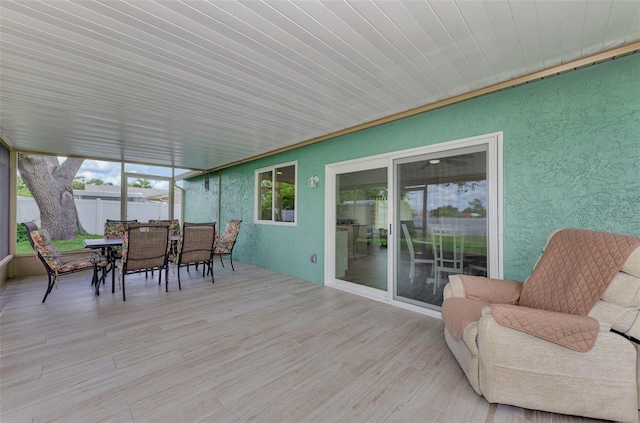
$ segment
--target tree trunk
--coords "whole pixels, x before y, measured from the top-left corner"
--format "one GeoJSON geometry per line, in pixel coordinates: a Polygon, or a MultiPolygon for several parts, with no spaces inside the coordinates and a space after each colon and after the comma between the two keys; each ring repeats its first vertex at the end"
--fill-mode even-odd
{"type": "Polygon", "coordinates": [[[87,234],[80,223],[73,195],[73,179],[85,159],[68,158],[61,164],[56,156],[37,155],[22,153],[18,153],[18,169],[23,180],[31,192],[40,210],[41,227],[47,229],[54,240],[73,239],[79,234],[87,234]]]}

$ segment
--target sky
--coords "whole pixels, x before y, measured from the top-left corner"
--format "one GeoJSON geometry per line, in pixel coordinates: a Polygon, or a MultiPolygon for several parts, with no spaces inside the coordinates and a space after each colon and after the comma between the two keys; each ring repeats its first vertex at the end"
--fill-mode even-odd
{"type": "MultiPolygon", "coordinates": [[[[111,183],[116,186],[121,186],[121,166],[119,162],[111,162],[87,159],[83,163],[76,175],[79,177],[84,177],[85,182],[95,179],[99,179],[106,183],[111,183]]],[[[152,175],[156,175],[170,177],[172,168],[146,165],[125,164],[125,172],[152,175]]],[[[144,178],[150,181],[153,188],[160,189],[168,189],[168,181],[158,180],[153,180],[149,178],[144,178]]],[[[176,170],[176,174],[182,173],[182,171],[176,170]]]]}
{"type": "MultiPolygon", "coordinates": [[[[478,197],[486,207],[486,184],[484,180],[474,189],[461,190],[455,185],[442,184],[429,186],[427,210],[449,205],[456,207],[461,211],[469,207],[469,203],[478,197]]],[[[120,187],[120,163],[86,159],[77,174],[85,178],[85,182],[94,179],[99,179],[106,183],[110,182],[120,187]]],[[[125,164],[125,171],[133,173],[158,175],[170,177],[172,168],[145,165],[125,164]]],[[[414,210],[422,209],[421,191],[416,191],[417,195],[406,198],[414,210]]],[[[152,187],[158,189],[168,189],[168,181],[147,179],[151,182],[152,187]]]]}

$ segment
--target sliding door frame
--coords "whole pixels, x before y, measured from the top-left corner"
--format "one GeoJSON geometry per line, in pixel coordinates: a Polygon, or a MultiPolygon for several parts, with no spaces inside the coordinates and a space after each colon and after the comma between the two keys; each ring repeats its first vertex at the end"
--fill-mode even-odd
{"type": "MultiPolygon", "coordinates": [[[[387,290],[384,291],[335,278],[336,260],[335,247],[337,218],[336,211],[336,185],[337,175],[347,173],[383,168],[387,169],[387,188],[390,192],[390,172],[388,155],[379,155],[332,164],[325,166],[325,251],[324,285],[339,289],[379,301],[388,302],[390,297],[390,273],[389,265],[387,265],[387,290]]],[[[393,214],[389,206],[389,223],[393,218],[393,214]]]]}
{"type": "Polygon", "coordinates": [[[331,164],[325,165],[325,270],[324,283],[328,286],[362,295],[366,297],[392,304],[396,306],[441,318],[441,312],[410,304],[394,299],[397,256],[396,239],[396,210],[397,184],[395,172],[395,161],[419,155],[444,153],[453,150],[487,144],[487,217],[488,277],[502,279],[503,273],[503,132],[498,132],[451,141],[331,164]],[[336,280],[335,276],[336,196],[336,174],[378,168],[387,166],[388,202],[389,218],[387,279],[388,287],[383,296],[380,292],[371,292],[354,288],[352,283],[336,280]]]}

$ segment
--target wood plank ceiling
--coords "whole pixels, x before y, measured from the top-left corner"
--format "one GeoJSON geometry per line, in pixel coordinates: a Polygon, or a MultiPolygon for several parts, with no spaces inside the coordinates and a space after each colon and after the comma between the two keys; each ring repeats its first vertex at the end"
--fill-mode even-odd
{"type": "Polygon", "coordinates": [[[371,1],[230,1],[126,0],[120,1],[2,0],[0,7],[0,132],[6,143],[17,150],[174,166],[192,169],[211,169],[432,103],[638,41],[640,37],[640,2],[615,0],[371,1]]]}

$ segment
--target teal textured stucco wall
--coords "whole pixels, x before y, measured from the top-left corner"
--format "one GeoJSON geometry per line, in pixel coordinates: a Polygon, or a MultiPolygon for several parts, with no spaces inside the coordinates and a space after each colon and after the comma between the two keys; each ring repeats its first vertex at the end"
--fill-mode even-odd
{"type": "MultiPolygon", "coordinates": [[[[640,82],[638,77],[640,55],[636,54],[547,79],[512,88],[454,105],[223,170],[220,182],[222,197],[220,221],[235,218],[243,219],[239,241],[233,258],[320,283],[323,279],[324,187],[324,165],[330,163],[501,131],[504,135],[504,239],[504,274],[507,279],[523,280],[530,272],[549,233],[556,228],[577,227],[640,235],[640,82]],[[258,168],[298,160],[298,225],[294,227],[259,225],[253,223],[254,170],[258,168]],[[307,188],[306,181],[312,175],[321,176],[318,189],[307,188]],[[318,254],[318,263],[312,264],[309,258],[312,253],[318,254]]],[[[217,174],[209,174],[213,191],[204,192],[201,176],[186,183],[185,216],[186,221],[217,220],[217,174]]]]}
{"type": "Polygon", "coordinates": [[[204,175],[189,179],[184,182],[184,208],[183,212],[184,220],[188,222],[204,222],[219,221],[218,216],[218,172],[212,174],[204,175]],[[204,177],[209,177],[209,190],[205,189],[204,177]]]}

